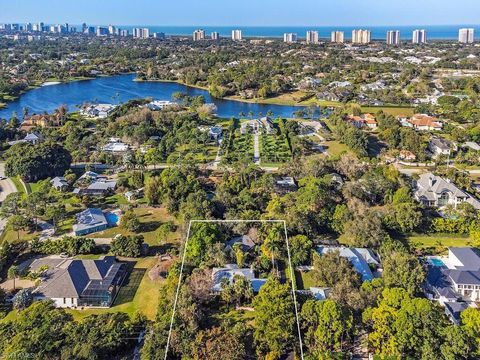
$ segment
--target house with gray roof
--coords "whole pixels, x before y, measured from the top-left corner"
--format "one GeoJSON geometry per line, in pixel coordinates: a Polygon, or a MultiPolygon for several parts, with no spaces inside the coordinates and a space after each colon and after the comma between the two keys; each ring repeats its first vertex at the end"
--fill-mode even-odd
{"type": "Polygon", "coordinates": [[[230,251],[237,245],[240,246],[241,250],[244,252],[248,252],[253,248],[254,248],[256,244],[255,243],[251,238],[251,237],[247,235],[242,235],[244,236],[238,236],[231,239],[226,242],[226,249],[230,251]]]}
{"type": "Polygon", "coordinates": [[[448,257],[442,258],[437,262],[428,265],[427,281],[430,288],[434,293],[439,301],[443,303],[461,298],[472,301],[480,301],[480,255],[477,249],[468,247],[453,247],[448,249],[448,257]]]}
{"type": "Polygon", "coordinates": [[[96,232],[102,231],[108,228],[109,225],[106,217],[102,210],[98,208],[89,208],[76,215],[77,223],[73,225],[73,230],[76,236],[84,236],[96,232]]]}
{"type": "Polygon", "coordinates": [[[431,152],[432,152],[433,156],[433,157],[437,157],[441,155],[443,155],[450,156],[453,152],[457,150],[457,146],[452,142],[440,137],[432,137],[429,142],[428,147],[431,152]]]}
{"type": "Polygon", "coordinates": [[[480,210],[480,201],[460,189],[448,179],[444,179],[431,173],[425,173],[420,176],[416,183],[416,188],[414,194],[415,199],[426,206],[441,208],[447,205],[452,205],[456,208],[461,203],[466,202],[472,205],[475,209],[480,210]]]}
{"type": "Polygon", "coordinates": [[[41,268],[47,266],[48,268],[41,276],[41,283],[33,292],[34,299],[41,300],[49,299],[53,301],[56,307],[66,308],[89,307],[99,307],[103,308],[111,306],[126,274],[125,265],[116,261],[115,256],[106,256],[96,260],[65,259],[49,257],[37,259],[30,266],[30,271],[37,271],[41,268]]]}
{"type": "Polygon", "coordinates": [[[66,181],[64,177],[56,177],[49,181],[51,182],[52,187],[59,191],[65,191],[68,189],[69,185],[67,181],[66,181]]]}
{"type": "Polygon", "coordinates": [[[380,264],[376,256],[370,249],[360,248],[352,248],[333,246],[317,246],[317,252],[322,255],[332,252],[338,252],[340,257],[343,257],[349,260],[356,272],[360,274],[362,281],[370,281],[374,279],[374,276],[370,267],[371,264],[377,268],[380,264]]]}
{"type": "Polygon", "coordinates": [[[114,192],[115,189],[118,182],[110,180],[111,181],[95,181],[93,182],[85,188],[78,188],[74,189],[73,193],[80,196],[86,195],[87,196],[105,196],[114,192]]]}
{"type": "Polygon", "coordinates": [[[256,293],[258,293],[261,287],[266,283],[267,279],[262,279],[256,278],[253,269],[244,268],[240,269],[237,265],[233,264],[228,264],[223,268],[213,268],[212,273],[212,277],[213,285],[212,290],[217,293],[221,292],[223,285],[225,281],[232,285],[235,276],[240,276],[244,277],[251,283],[253,291],[256,293]]]}

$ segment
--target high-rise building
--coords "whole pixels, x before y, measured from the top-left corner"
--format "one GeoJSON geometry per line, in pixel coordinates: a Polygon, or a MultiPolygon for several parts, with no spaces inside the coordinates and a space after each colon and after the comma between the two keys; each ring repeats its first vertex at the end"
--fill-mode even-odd
{"type": "Polygon", "coordinates": [[[159,39],[164,40],[165,38],[165,33],[163,32],[155,32],[154,34],[153,32],[153,36],[155,39],[159,39]]]}
{"type": "Polygon", "coordinates": [[[344,32],[342,31],[332,31],[331,36],[331,42],[336,43],[344,43],[344,32]]]}
{"type": "Polygon", "coordinates": [[[33,30],[33,27],[31,23],[26,23],[25,26],[25,31],[29,32],[33,30]]]}
{"type": "Polygon", "coordinates": [[[463,28],[459,30],[459,36],[458,41],[461,43],[473,43],[474,41],[474,29],[472,28],[463,28]]]}
{"type": "Polygon", "coordinates": [[[193,41],[197,41],[204,40],[205,38],[205,31],[202,29],[198,29],[193,32],[193,41]]]}
{"type": "Polygon", "coordinates": [[[211,39],[214,40],[219,40],[220,36],[221,35],[217,32],[212,32],[211,35],[211,39]]]}
{"type": "Polygon", "coordinates": [[[417,29],[413,31],[412,39],[412,43],[415,44],[423,44],[427,42],[427,35],[426,30],[422,29],[417,29]]]}
{"type": "Polygon", "coordinates": [[[318,31],[307,31],[306,36],[306,40],[307,44],[318,44],[319,40],[319,36],[318,31]]]}
{"type": "Polygon", "coordinates": [[[115,26],[111,25],[109,25],[108,30],[109,35],[115,35],[116,33],[116,31],[115,26]]]}
{"type": "Polygon", "coordinates": [[[134,28],[133,31],[133,37],[136,38],[148,39],[150,37],[150,33],[148,28],[134,28]]]}
{"type": "Polygon", "coordinates": [[[110,33],[108,33],[108,28],[104,27],[98,26],[96,30],[96,36],[100,37],[102,36],[106,36],[110,33]]]}
{"type": "Polygon", "coordinates": [[[232,30],[232,40],[235,41],[241,41],[243,39],[242,35],[242,31],[240,30],[232,30]]]}
{"type": "Polygon", "coordinates": [[[355,44],[367,44],[371,42],[371,32],[368,30],[364,30],[361,29],[357,30],[353,30],[352,33],[352,43],[355,44]]]}
{"type": "Polygon", "coordinates": [[[400,43],[400,31],[396,30],[392,30],[387,32],[386,41],[388,45],[399,45],[400,43]]]}
{"type": "Polygon", "coordinates": [[[85,33],[83,34],[87,33],[87,30],[88,28],[86,23],[83,23],[82,26],[82,33],[85,33]]]}
{"type": "Polygon", "coordinates": [[[120,32],[120,36],[124,37],[128,37],[129,35],[129,30],[125,29],[122,29],[120,32]]]}
{"type": "Polygon", "coordinates": [[[287,43],[293,43],[297,42],[297,34],[295,33],[285,33],[284,36],[284,42],[287,43]]]}

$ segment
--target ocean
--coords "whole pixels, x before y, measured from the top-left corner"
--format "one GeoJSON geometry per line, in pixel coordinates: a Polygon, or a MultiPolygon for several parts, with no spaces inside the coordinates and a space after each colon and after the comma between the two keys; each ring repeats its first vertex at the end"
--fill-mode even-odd
{"type": "Polygon", "coordinates": [[[241,29],[244,37],[273,38],[282,38],[284,33],[296,33],[301,38],[305,38],[307,30],[317,30],[321,39],[329,39],[331,32],[336,30],[345,32],[345,39],[351,39],[352,30],[357,29],[367,29],[372,31],[372,39],[377,40],[384,40],[386,37],[386,32],[390,30],[399,30],[401,35],[401,40],[411,40],[413,30],[418,29],[426,29],[428,39],[445,40],[453,40],[458,39],[458,30],[465,27],[474,28],[476,34],[480,35],[480,25],[472,25],[464,24],[462,25],[422,25],[400,26],[273,26],[205,26],[160,26],[130,25],[126,26],[118,25],[117,27],[130,30],[137,27],[145,28],[149,28],[151,32],[162,32],[168,35],[180,35],[191,36],[194,30],[199,29],[204,29],[207,35],[214,31],[219,32],[222,37],[230,37],[233,29],[241,29]]]}

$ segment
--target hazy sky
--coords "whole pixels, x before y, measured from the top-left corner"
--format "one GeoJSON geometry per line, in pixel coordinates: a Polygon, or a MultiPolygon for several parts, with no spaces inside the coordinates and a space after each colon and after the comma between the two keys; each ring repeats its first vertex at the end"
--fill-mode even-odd
{"type": "Polygon", "coordinates": [[[293,0],[78,0],[0,0],[0,22],[31,22],[64,23],[79,24],[85,21],[90,24],[155,25],[240,25],[246,26],[301,25],[434,25],[461,24],[479,24],[480,0],[293,0]]]}

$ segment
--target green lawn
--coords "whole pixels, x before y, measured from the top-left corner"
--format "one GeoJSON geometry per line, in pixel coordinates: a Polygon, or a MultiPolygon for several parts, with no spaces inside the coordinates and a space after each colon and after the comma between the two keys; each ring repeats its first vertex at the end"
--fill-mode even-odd
{"type": "Polygon", "coordinates": [[[226,163],[233,163],[246,156],[253,159],[254,153],[254,140],[252,134],[241,134],[239,130],[235,130],[232,148],[228,149],[223,159],[226,163]]]}
{"type": "Polygon", "coordinates": [[[443,234],[421,235],[420,234],[408,237],[409,244],[415,248],[420,250],[424,250],[430,248],[438,248],[442,250],[447,247],[464,246],[470,246],[470,239],[468,235],[456,234],[443,234]]]}
{"type": "Polygon", "coordinates": [[[150,320],[154,320],[157,311],[158,303],[158,293],[161,281],[153,281],[148,277],[148,272],[157,262],[157,258],[149,257],[150,258],[137,259],[134,267],[125,281],[118,294],[112,307],[107,309],[90,309],[78,310],[68,309],[66,311],[72,314],[76,320],[82,319],[89,315],[96,314],[118,312],[123,312],[132,317],[137,313],[142,313],[150,320]]]}
{"type": "MultiPolygon", "coordinates": [[[[136,208],[133,210],[142,224],[143,230],[141,233],[144,237],[145,242],[150,246],[157,246],[162,245],[157,238],[157,231],[160,225],[170,221],[177,223],[174,217],[169,214],[165,208],[145,208],[136,208]]],[[[95,233],[88,236],[91,238],[112,238],[118,234],[127,235],[134,235],[133,233],[119,227],[114,227],[101,232],[95,233]]],[[[181,239],[180,233],[178,231],[170,234],[168,238],[168,243],[175,243],[180,241],[181,239]]]]}
{"type": "Polygon", "coordinates": [[[304,289],[310,289],[308,288],[313,287],[317,286],[317,285],[312,277],[312,272],[310,271],[306,272],[295,270],[295,276],[296,280],[297,288],[301,290],[304,289]]]}
{"type": "Polygon", "coordinates": [[[178,146],[175,151],[168,156],[167,163],[175,162],[180,158],[186,157],[187,155],[191,155],[197,163],[201,163],[203,164],[214,161],[218,150],[218,147],[212,144],[202,145],[204,144],[199,144],[199,146],[194,148],[192,146],[185,144],[178,146]]]}
{"type": "MultiPolygon", "coordinates": [[[[107,309],[89,309],[79,310],[67,309],[66,311],[72,314],[75,319],[79,320],[93,314],[97,314],[117,312],[124,312],[133,317],[135,313],[142,313],[150,320],[154,320],[156,315],[158,304],[158,292],[161,284],[161,280],[152,281],[148,276],[148,271],[156,264],[157,258],[151,257],[146,258],[137,259],[133,269],[129,276],[125,281],[118,294],[113,306],[107,309]]],[[[2,323],[15,319],[17,315],[17,311],[13,309],[5,318],[1,320],[2,323]]],[[[99,258],[97,254],[95,258],[99,258]]]]}
{"type": "Polygon", "coordinates": [[[325,149],[330,156],[337,156],[350,151],[348,147],[338,141],[327,141],[323,144],[325,148],[325,149]]]}
{"type": "Polygon", "coordinates": [[[263,164],[264,162],[267,163],[279,164],[287,162],[291,159],[291,153],[287,141],[286,137],[282,135],[269,135],[263,134],[260,139],[260,156],[263,164]]]}
{"type": "Polygon", "coordinates": [[[18,192],[23,196],[26,194],[25,188],[22,182],[19,177],[12,177],[11,179],[15,186],[18,192]]]}

